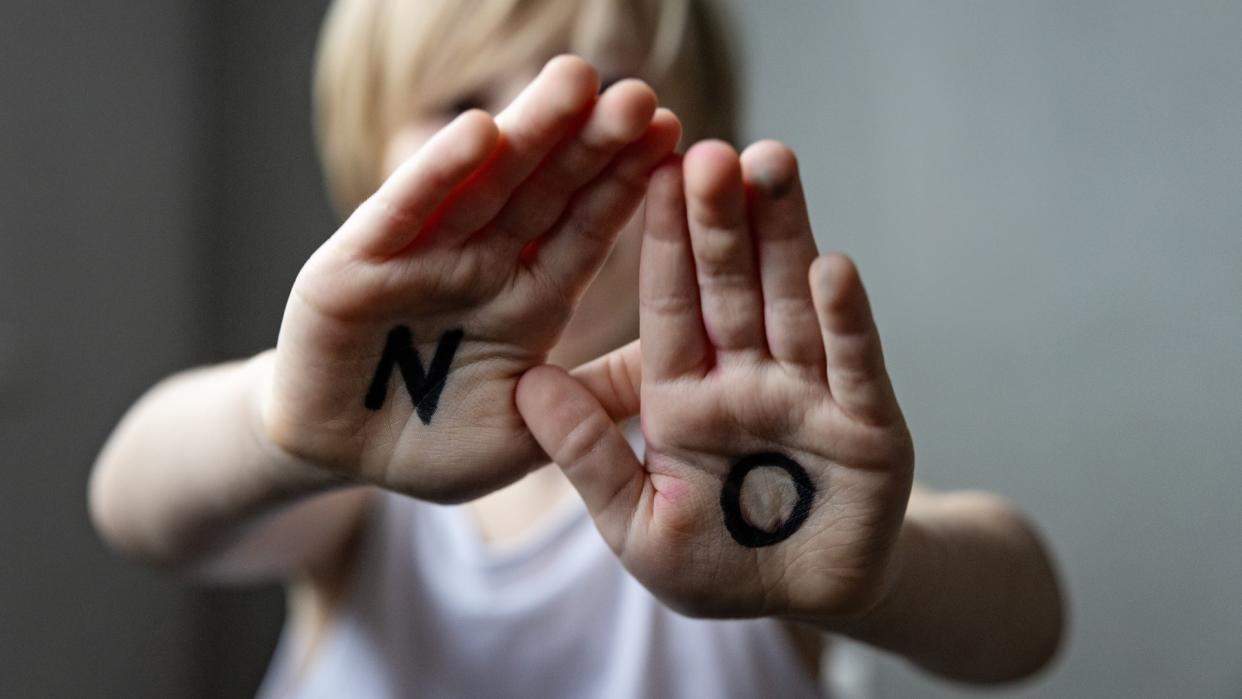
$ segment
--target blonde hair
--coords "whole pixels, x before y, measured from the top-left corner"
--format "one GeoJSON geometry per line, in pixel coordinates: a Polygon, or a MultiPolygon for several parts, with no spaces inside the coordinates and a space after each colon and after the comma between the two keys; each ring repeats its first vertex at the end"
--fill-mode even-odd
{"type": "Polygon", "coordinates": [[[340,213],[347,214],[371,194],[381,181],[383,152],[389,139],[410,116],[447,106],[486,83],[508,67],[567,48],[593,61],[619,45],[642,52],[641,78],[647,80],[682,119],[687,142],[712,137],[734,140],[736,113],[736,78],[720,11],[711,0],[334,0],[321,27],[314,83],[314,118],[319,151],[329,195],[340,213]]]}

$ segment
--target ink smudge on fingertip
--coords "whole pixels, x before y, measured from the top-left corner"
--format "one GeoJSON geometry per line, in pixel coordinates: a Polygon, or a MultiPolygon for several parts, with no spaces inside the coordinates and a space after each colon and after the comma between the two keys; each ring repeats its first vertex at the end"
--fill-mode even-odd
{"type": "Polygon", "coordinates": [[[756,181],[767,195],[774,200],[781,200],[793,190],[793,182],[791,177],[783,173],[775,173],[769,170],[765,170],[758,175],[756,181]]]}

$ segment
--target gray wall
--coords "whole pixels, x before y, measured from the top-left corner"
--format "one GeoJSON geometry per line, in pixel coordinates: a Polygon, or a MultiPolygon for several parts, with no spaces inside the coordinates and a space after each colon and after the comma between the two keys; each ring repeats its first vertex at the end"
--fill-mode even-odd
{"type": "Polygon", "coordinates": [[[116,416],[140,386],[192,357],[200,335],[183,311],[194,302],[192,236],[201,201],[191,185],[197,167],[193,75],[198,59],[198,35],[189,3],[108,4],[29,1],[7,3],[0,11],[0,348],[0,455],[0,697],[79,696],[136,690],[139,696],[178,695],[192,674],[192,592],[152,573],[118,563],[97,545],[84,513],[87,468],[116,416]]]}
{"type": "Polygon", "coordinates": [[[0,697],[237,697],[253,694],[282,616],[278,591],[208,591],[120,560],[100,547],[87,519],[85,490],[90,463],[119,415],[148,385],[178,368],[237,355],[272,343],[289,283],[300,261],[333,226],[319,189],[307,121],[309,58],[323,2],[120,1],[14,0],[0,4],[0,457],[0,697]]]}
{"type": "MultiPolygon", "coordinates": [[[[749,53],[750,134],[786,138],[801,155],[821,244],[854,253],[871,288],[895,377],[919,446],[920,477],[941,487],[983,487],[1007,493],[1035,515],[1055,548],[1071,589],[1074,617],[1070,646],[1053,672],[1011,695],[1051,697],[1227,697],[1242,694],[1242,608],[1238,588],[1242,425],[1242,311],[1242,4],[1234,2],[767,2],[732,0],[749,53]]],[[[281,611],[275,591],[207,592],[121,562],[100,548],[84,516],[85,478],[93,454],[122,409],[153,380],[177,367],[247,353],[271,343],[286,290],[302,259],[332,227],[314,169],[306,112],[309,57],[322,2],[173,0],[162,2],[11,0],[0,7],[0,558],[0,696],[246,696],[262,670],[281,611]]],[[[884,659],[878,687],[884,696],[956,696],[962,693],[884,659]]]]}
{"type": "MultiPolygon", "coordinates": [[[[1037,517],[1057,553],[1071,592],[1073,623],[1067,654],[1047,677],[1011,695],[1039,697],[1242,697],[1242,333],[1242,2],[1140,0],[1081,2],[790,1],[779,3],[734,1],[750,52],[748,134],[786,138],[801,154],[821,246],[855,254],[872,293],[897,387],[915,434],[921,479],[938,487],[985,487],[1009,494],[1037,517]]],[[[881,695],[932,697],[966,694],[929,684],[892,662],[882,666],[881,695]]]]}

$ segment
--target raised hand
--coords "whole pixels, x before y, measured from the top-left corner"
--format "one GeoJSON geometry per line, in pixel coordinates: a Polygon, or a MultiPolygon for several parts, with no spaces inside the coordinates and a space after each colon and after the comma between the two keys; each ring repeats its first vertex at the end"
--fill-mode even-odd
{"type": "Polygon", "coordinates": [[[283,320],[272,373],[261,402],[262,423],[273,441],[287,451],[344,475],[412,495],[442,501],[467,499],[517,479],[544,457],[516,410],[512,394],[522,372],[544,362],[579,298],[608,253],[617,232],[641,200],[650,171],[675,148],[681,128],[670,112],[657,110],[654,92],[638,80],[621,81],[597,97],[599,78],[590,65],[575,57],[554,58],[514,102],[494,119],[482,111],[465,112],[435,135],[382,185],[307,262],[294,285],[283,320]]]}
{"type": "Polygon", "coordinates": [[[741,158],[723,143],[707,142],[657,170],[648,190],[641,268],[641,345],[629,345],[571,376],[554,367],[533,368],[518,385],[518,405],[535,436],[579,490],[601,533],[634,576],[667,603],[690,614],[727,617],[769,615],[846,618],[865,612],[885,592],[887,569],[912,483],[912,444],[885,371],[879,339],[857,271],[847,257],[817,256],[793,153],[773,141],[754,145],[741,158]],[[612,421],[640,404],[647,453],[640,462],[612,421]]]}

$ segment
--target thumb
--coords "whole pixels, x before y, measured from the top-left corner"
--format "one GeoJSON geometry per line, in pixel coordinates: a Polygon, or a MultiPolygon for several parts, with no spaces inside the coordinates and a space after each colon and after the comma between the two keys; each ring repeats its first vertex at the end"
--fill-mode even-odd
{"type": "Polygon", "coordinates": [[[572,370],[571,375],[596,398],[613,421],[619,421],[637,415],[640,409],[641,368],[642,360],[639,340],[634,341],[572,370]]]}
{"type": "Polygon", "coordinates": [[[516,391],[517,407],[532,434],[544,450],[561,468],[583,499],[604,539],[618,554],[622,549],[643,489],[645,471],[624,436],[596,397],[561,368],[545,365],[528,370],[519,380],[516,391]]]}

